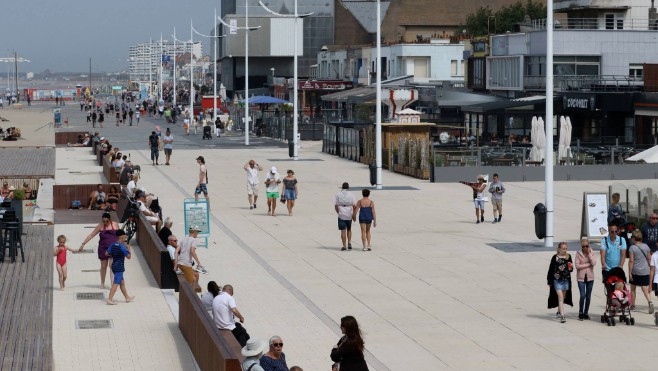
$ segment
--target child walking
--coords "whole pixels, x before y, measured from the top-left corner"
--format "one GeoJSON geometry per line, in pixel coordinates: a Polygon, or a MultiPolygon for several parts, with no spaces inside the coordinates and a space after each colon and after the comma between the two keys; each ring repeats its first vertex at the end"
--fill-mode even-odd
{"type": "Polygon", "coordinates": [[[128,303],[134,300],[134,296],[129,296],[126,289],[123,276],[125,269],[124,264],[125,258],[131,259],[131,252],[130,245],[126,245],[126,234],[124,230],[120,229],[116,232],[117,239],[118,241],[112,244],[108,249],[105,254],[112,257],[112,265],[111,267],[114,277],[107,302],[110,305],[117,305],[113,298],[119,286],[124,296],[127,304],[128,303]]]}
{"type": "Polygon", "coordinates": [[[66,241],[66,237],[64,235],[60,235],[57,239],[58,245],[54,248],[54,252],[53,254],[56,258],[56,266],[59,277],[60,290],[64,290],[65,286],[65,282],[67,278],[67,263],[66,259],[67,249],[75,254],[76,251],[70,248],[65,245],[66,241]]]}

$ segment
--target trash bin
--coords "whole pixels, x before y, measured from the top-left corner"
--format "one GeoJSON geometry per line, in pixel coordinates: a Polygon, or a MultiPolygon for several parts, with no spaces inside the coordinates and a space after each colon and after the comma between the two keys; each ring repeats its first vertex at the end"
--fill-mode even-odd
{"type": "Polygon", "coordinates": [[[369,164],[369,169],[370,183],[373,187],[377,182],[377,167],[375,163],[374,162],[369,164]]]}
{"type": "Polygon", "coordinates": [[[546,218],[547,210],[544,204],[539,203],[534,207],[535,223],[535,233],[538,239],[543,239],[546,237],[546,218]]]}
{"type": "Polygon", "coordinates": [[[294,157],[294,141],[292,139],[288,139],[288,145],[289,157],[292,158],[294,157]]]}

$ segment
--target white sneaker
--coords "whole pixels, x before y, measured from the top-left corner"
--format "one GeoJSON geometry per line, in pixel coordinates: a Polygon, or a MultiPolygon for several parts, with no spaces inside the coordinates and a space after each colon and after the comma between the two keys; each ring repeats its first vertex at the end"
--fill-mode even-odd
{"type": "Polygon", "coordinates": [[[179,269],[177,269],[176,273],[177,275],[181,275],[184,273],[179,269]]]}
{"type": "Polygon", "coordinates": [[[196,271],[203,274],[208,274],[207,270],[205,270],[205,268],[201,266],[197,266],[193,269],[196,271]]]}

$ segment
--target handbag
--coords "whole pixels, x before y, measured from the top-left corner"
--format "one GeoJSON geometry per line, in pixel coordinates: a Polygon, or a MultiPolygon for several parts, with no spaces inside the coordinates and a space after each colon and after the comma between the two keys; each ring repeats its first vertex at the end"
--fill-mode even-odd
{"type": "Polygon", "coordinates": [[[280,202],[285,204],[286,202],[286,200],[285,195],[281,195],[280,202]]]}

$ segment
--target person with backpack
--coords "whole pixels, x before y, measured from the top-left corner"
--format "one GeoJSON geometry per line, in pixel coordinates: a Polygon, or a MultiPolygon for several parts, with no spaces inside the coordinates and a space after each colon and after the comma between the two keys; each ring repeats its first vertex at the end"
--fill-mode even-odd
{"type": "Polygon", "coordinates": [[[618,267],[623,268],[626,257],[627,246],[625,240],[617,236],[617,231],[618,227],[613,224],[608,226],[609,235],[605,237],[601,240],[601,246],[600,253],[602,268],[602,281],[605,283],[608,276],[608,271],[613,268],[618,267]]]}

